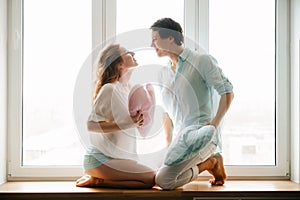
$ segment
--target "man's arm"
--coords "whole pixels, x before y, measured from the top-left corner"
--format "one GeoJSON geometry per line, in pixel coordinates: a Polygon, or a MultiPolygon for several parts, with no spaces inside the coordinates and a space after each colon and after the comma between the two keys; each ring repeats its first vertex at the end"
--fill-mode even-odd
{"type": "Polygon", "coordinates": [[[171,119],[167,113],[163,113],[163,119],[164,131],[165,133],[167,146],[169,146],[172,140],[173,124],[172,120],[171,119]]]}
{"type": "Polygon", "coordinates": [[[227,93],[221,96],[217,113],[216,114],[216,115],[212,121],[207,124],[215,126],[215,128],[219,128],[217,127],[219,126],[221,121],[225,115],[229,108],[234,97],[234,93],[232,91],[231,93],[227,93]]]}

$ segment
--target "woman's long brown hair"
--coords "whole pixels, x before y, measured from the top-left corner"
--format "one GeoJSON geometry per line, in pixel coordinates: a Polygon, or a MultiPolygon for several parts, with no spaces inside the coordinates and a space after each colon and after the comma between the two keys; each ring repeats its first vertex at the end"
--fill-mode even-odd
{"type": "Polygon", "coordinates": [[[97,69],[96,73],[97,75],[97,79],[94,93],[93,97],[93,101],[94,103],[101,88],[101,87],[108,83],[112,83],[116,81],[120,78],[120,72],[119,74],[118,64],[122,63],[122,60],[120,50],[120,45],[118,44],[111,44],[105,48],[102,52],[100,56],[99,60],[97,64],[97,69]]]}

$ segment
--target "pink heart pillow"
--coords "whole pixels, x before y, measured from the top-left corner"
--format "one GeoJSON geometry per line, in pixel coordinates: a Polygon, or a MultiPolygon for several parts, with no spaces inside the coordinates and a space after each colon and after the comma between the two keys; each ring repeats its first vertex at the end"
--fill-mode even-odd
{"type": "Polygon", "coordinates": [[[144,122],[143,126],[139,127],[138,128],[139,131],[142,137],[146,137],[150,130],[153,123],[153,119],[155,107],[156,102],[155,99],[154,89],[151,84],[142,85],[138,84],[131,89],[131,90],[129,94],[129,110],[130,116],[135,116],[139,110],[143,114],[144,118],[144,122]]]}

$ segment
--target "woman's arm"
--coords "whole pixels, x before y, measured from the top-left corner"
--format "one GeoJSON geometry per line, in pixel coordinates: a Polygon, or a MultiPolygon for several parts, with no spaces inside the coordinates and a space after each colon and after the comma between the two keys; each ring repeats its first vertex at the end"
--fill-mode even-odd
{"type": "MultiPolygon", "coordinates": [[[[121,129],[117,123],[116,122],[112,122],[100,121],[101,122],[88,121],[87,126],[88,130],[92,132],[94,132],[107,133],[121,130],[121,129]]],[[[129,126],[128,128],[130,128],[129,126]]]]}
{"type": "Polygon", "coordinates": [[[108,133],[116,131],[124,130],[129,128],[138,127],[143,125],[144,120],[143,113],[142,115],[139,111],[136,116],[130,117],[128,119],[124,119],[122,122],[118,123],[117,123],[113,121],[112,122],[102,121],[98,122],[90,121],[87,122],[87,128],[88,130],[93,132],[108,133]]]}

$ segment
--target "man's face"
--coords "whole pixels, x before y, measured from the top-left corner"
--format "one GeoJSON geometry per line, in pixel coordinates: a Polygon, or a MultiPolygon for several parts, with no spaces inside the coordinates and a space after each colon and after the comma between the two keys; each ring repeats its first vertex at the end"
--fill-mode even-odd
{"type": "Polygon", "coordinates": [[[152,40],[151,47],[153,47],[154,48],[156,52],[158,57],[161,57],[169,55],[167,54],[169,50],[170,43],[170,39],[169,38],[163,39],[160,36],[158,32],[159,31],[152,31],[152,40]]]}

